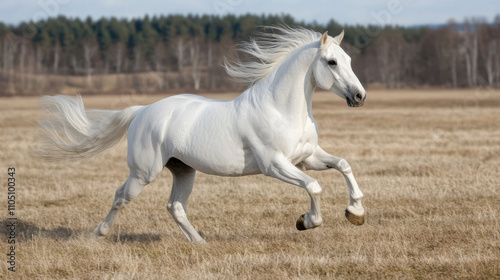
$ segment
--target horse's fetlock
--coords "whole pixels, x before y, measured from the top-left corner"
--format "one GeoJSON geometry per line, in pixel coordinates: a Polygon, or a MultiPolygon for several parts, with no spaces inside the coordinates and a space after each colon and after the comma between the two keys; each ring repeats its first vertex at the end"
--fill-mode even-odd
{"type": "Polygon", "coordinates": [[[323,222],[323,221],[322,217],[316,216],[311,216],[311,222],[314,226],[315,227],[316,227],[320,226],[323,222]]]}
{"type": "Polygon", "coordinates": [[[352,195],[352,199],[356,201],[360,201],[363,197],[364,195],[360,192],[358,192],[352,195]]]}

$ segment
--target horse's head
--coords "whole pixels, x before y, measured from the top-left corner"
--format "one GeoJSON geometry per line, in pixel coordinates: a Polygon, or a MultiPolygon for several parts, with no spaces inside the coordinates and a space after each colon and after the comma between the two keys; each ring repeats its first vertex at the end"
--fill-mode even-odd
{"type": "Polygon", "coordinates": [[[316,84],[322,89],[331,91],[335,93],[346,100],[349,107],[358,107],[363,105],[366,97],[366,92],[359,80],[354,73],[351,67],[351,59],[347,54],[340,46],[344,34],[343,30],[342,33],[334,38],[328,36],[326,31],[321,38],[318,54],[313,63],[313,73],[316,84]]]}

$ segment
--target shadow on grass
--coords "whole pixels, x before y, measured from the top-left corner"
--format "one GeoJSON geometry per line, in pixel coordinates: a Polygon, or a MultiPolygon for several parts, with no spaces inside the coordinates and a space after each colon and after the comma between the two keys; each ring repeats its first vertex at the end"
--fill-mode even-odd
{"type": "MultiPolygon", "coordinates": [[[[15,222],[15,239],[20,242],[25,241],[32,240],[38,237],[47,237],[52,238],[58,240],[67,240],[76,235],[77,235],[83,231],[71,229],[63,227],[58,227],[54,229],[46,229],[30,223],[28,223],[18,219],[15,222]]],[[[7,236],[12,235],[12,228],[8,226],[14,221],[6,220],[2,220],[1,224],[5,226],[0,227],[0,232],[3,236],[7,236]]]]}
{"type": "MultiPolygon", "coordinates": [[[[93,236],[92,230],[82,229],[73,229],[60,226],[52,229],[47,229],[18,219],[15,223],[15,237],[16,241],[20,242],[33,240],[37,238],[49,238],[60,241],[65,241],[78,238],[82,236],[93,236]]],[[[161,241],[161,235],[137,234],[123,234],[112,234],[104,239],[114,242],[129,243],[135,242],[142,243],[152,243],[161,241]]],[[[1,221],[0,232],[0,236],[5,236],[6,240],[12,234],[9,225],[12,221],[4,219],[1,221]]]]}
{"type": "Polygon", "coordinates": [[[123,243],[132,243],[136,242],[141,243],[151,243],[158,242],[162,240],[161,236],[156,234],[153,235],[149,234],[123,234],[123,233],[119,235],[117,234],[111,234],[110,236],[106,237],[106,239],[111,241],[123,243]]]}

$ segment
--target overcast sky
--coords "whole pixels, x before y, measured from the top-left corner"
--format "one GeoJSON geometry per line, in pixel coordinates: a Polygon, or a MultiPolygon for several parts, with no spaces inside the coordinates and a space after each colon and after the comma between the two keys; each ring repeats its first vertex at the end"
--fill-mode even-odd
{"type": "Polygon", "coordinates": [[[90,15],[95,19],[109,16],[132,18],[146,15],[189,14],[214,14],[223,15],[228,13],[239,14],[251,13],[256,14],[279,14],[284,13],[292,15],[296,19],[311,22],[315,20],[319,23],[327,23],[331,18],[342,24],[362,24],[403,25],[438,24],[445,23],[452,18],[460,22],[467,17],[482,17],[491,22],[496,15],[500,15],[500,2],[496,0],[354,0],[346,1],[324,0],[284,0],[280,1],[274,0],[0,0],[0,21],[5,23],[14,24],[24,21],[56,16],[60,14],[70,17],[85,18],[90,15]]]}

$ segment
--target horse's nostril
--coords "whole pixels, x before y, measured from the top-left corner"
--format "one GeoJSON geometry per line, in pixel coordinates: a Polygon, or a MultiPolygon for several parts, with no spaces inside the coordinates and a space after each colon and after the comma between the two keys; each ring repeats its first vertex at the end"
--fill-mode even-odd
{"type": "Polygon", "coordinates": [[[357,93],[355,96],[356,101],[358,101],[358,102],[362,100],[362,94],[361,93],[357,93]]]}

